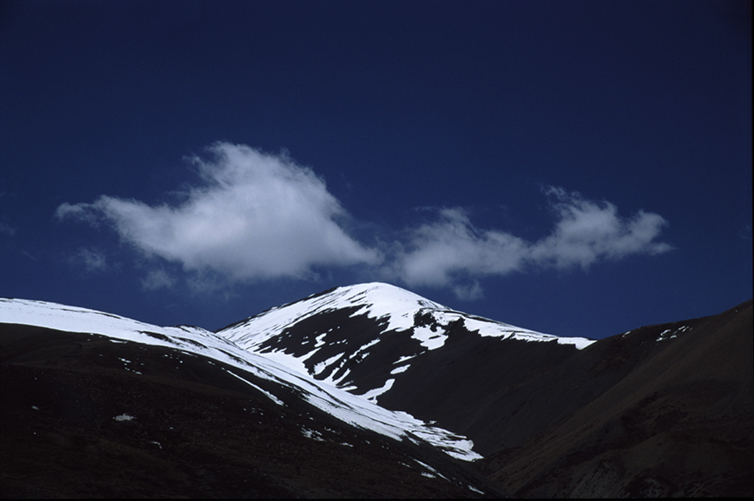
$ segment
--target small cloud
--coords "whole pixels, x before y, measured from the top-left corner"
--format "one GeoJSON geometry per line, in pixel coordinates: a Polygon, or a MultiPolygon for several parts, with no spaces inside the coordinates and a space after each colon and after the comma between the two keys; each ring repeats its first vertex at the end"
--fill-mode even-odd
{"type": "Polygon", "coordinates": [[[453,286],[452,289],[455,295],[460,299],[466,301],[472,301],[481,299],[484,297],[483,290],[478,281],[474,280],[472,284],[461,284],[453,286]]]}
{"type": "Polygon", "coordinates": [[[84,267],[87,272],[94,273],[104,271],[107,267],[106,256],[101,252],[84,248],[80,248],[77,252],[70,257],[70,262],[75,265],[84,267]]]}
{"type": "Polygon", "coordinates": [[[141,282],[142,286],[146,290],[155,290],[165,288],[170,289],[176,284],[176,280],[170,276],[167,272],[162,269],[157,269],[155,270],[150,270],[141,282]]]}
{"type": "Polygon", "coordinates": [[[90,207],[91,204],[72,204],[64,203],[56,208],[54,216],[57,220],[72,219],[87,223],[95,227],[99,225],[100,219],[94,210],[93,212],[90,207]]]}
{"type": "Polygon", "coordinates": [[[7,223],[3,222],[0,222],[0,235],[11,237],[15,234],[16,230],[16,228],[7,223]]]}
{"type": "Polygon", "coordinates": [[[460,275],[474,276],[497,275],[504,275],[517,270],[522,266],[526,251],[526,243],[521,239],[500,231],[486,231],[478,229],[471,224],[465,211],[459,208],[440,209],[438,221],[423,225],[410,231],[409,242],[402,247],[408,250],[400,251],[393,266],[400,278],[411,286],[431,286],[436,287],[453,286],[460,275]]]}
{"type": "Polygon", "coordinates": [[[553,232],[547,237],[531,246],[528,261],[537,266],[553,267],[561,269],[576,266],[586,269],[596,262],[604,260],[613,261],[635,254],[660,254],[673,249],[670,245],[655,241],[667,224],[666,220],[657,214],[640,211],[629,219],[619,217],[615,206],[607,201],[600,203],[583,199],[579,193],[568,193],[561,188],[550,187],[546,192],[551,198],[551,205],[558,218],[553,232]]]}

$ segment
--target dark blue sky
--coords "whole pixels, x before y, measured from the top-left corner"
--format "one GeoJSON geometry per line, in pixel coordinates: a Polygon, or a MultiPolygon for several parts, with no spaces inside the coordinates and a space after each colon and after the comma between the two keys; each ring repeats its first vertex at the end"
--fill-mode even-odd
{"type": "Polygon", "coordinates": [[[602,338],[640,326],[718,313],[752,297],[751,2],[635,1],[381,1],[377,2],[57,1],[0,2],[0,296],[44,300],[103,310],[162,325],[189,323],[212,329],[332,286],[377,280],[390,282],[457,309],[552,334],[602,338]]]}

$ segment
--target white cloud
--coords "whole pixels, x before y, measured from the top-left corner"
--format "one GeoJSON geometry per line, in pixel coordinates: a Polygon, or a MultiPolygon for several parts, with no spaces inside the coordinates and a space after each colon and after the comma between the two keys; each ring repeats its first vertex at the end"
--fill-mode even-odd
{"type": "MultiPolygon", "coordinates": [[[[266,154],[247,146],[217,143],[209,149],[213,159],[192,158],[204,183],[187,191],[185,201],[175,206],[165,205],[151,206],[141,201],[102,196],[93,203],[63,204],[55,211],[59,219],[69,218],[94,224],[104,221],[113,226],[122,239],[146,254],[182,264],[185,269],[193,271],[214,270],[233,280],[253,280],[286,277],[300,278],[312,275],[312,266],[342,266],[363,263],[376,264],[380,259],[378,252],[368,248],[351,238],[339,224],[348,216],[337,200],[327,191],[324,181],[307,168],[299,166],[286,157],[266,154]]],[[[157,285],[156,281],[148,279],[144,286],[157,285]]]]}
{"type": "Polygon", "coordinates": [[[553,230],[547,237],[532,243],[500,230],[482,230],[473,226],[465,212],[460,209],[442,209],[438,221],[411,230],[408,245],[403,246],[391,268],[392,276],[411,286],[450,287],[459,298],[470,299],[481,297],[482,291],[476,279],[487,276],[500,276],[533,268],[554,268],[563,269],[579,266],[585,269],[599,261],[618,260],[633,254],[658,254],[670,250],[671,246],[656,241],[667,221],[657,214],[640,211],[630,219],[620,218],[615,206],[607,202],[599,203],[583,199],[578,193],[568,193],[560,188],[549,188],[547,192],[557,219],[553,230]],[[463,285],[473,278],[473,285],[463,285]]]}
{"type": "Polygon", "coordinates": [[[660,234],[667,221],[657,214],[640,211],[630,219],[619,218],[615,205],[608,202],[598,203],[584,199],[577,193],[568,194],[561,188],[548,188],[548,194],[557,201],[553,205],[558,218],[555,228],[549,236],[532,246],[528,260],[537,265],[564,268],[578,265],[585,269],[594,263],[603,260],[617,260],[632,254],[659,254],[672,249],[668,244],[654,241],[660,234]]]}
{"type": "MultiPolygon", "coordinates": [[[[209,148],[210,158],[192,157],[202,182],[184,192],[180,203],[156,205],[103,195],[92,203],[62,204],[57,208],[56,217],[112,227],[126,241],[148,257],[158,257],[177,264],[190,272],[186,283],[196,290],[214,290],[234,281],[253,281],[285,277],[298,279],[315,277],[317,268],[366,265],[362,272],[413,286],[446,287],[463,299],[479,299],[483,294],[480,279],[536,269],[588,268],[596,262],[618,260],[634,254],[659,254],[672,249],[668,244],[657,241],[667,221],[657,214],[641,211],[629,218],[621,217],[613,203],[586,200],[581,195],[553,187],[545,189],[555,221],[550,233],[534,243],[499,229],[480,229],[472,224],[465,210],[458,208],[438,209],[435,220],[406,230],[390,244],[381,245],[385,252],[369,247],[349,236],[344,226],[349,220],[345,210],[311,169],[297,165],[285,155],[269,155],[249,147],[220,142],[209,148]]],[[[173,288],[177,280],[158,264],[141,282],[145,289],[173,288]]],[[[90,271],[105,268],[104,255],[82,251],[78,258],[90,271]]]]}
{"type": "Polygon", "coordinates": [[[92,204],[86,204],[82,203],[78,204],[72,204],[64,203],[57,207],[55,214],[56,219],[62,219],[68,218],[75,219],[89,224],[96,227],[99,226],[100,216],[96,211],[92,210],[92,204]]]}
{"type": "Polygon", "coordinates": [[[452,287],[452,290],[459,299],[466,301],[472,301],[480,299],[484,297],[483,290],[481,286],[477,280],[475,280],[470,284],[457,284],[452,287]]]}
{"type": "MultiPolygon", "coordinates": [[[[503,275],[520,268],[527,249],[524,241],[507,233],[496,231],[482,231],[472,226],[467,215],[462,209],[441,209],[439,221],[412,230],[407,247],[409,251],[400,251],[395,266],[398,276],[410,286],[420,285],[437,287],[454,285],[459,274],[474,276],[503,275]]],[[[481,291],[477,290],[473,295],[478,297],[481,291]]]]}
{"type": "Polygon", "coordinates": [[[144,289],[149,290],[156,290],[162,288],[172,288],[177,281],[169,275],[164,269],[155,269],[149,271],[146,276],[141,282],[144,289]]]}

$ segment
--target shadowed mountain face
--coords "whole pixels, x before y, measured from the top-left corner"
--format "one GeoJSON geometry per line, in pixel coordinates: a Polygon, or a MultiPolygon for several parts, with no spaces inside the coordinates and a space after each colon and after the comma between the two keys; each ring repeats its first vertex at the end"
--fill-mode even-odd
{"type": "Polygon", "coordinates": [[[303,401],[294,388],[287,388],[211,359],[173,349],[130,342],[115,342],[105,336],[55,331],[38,327],[0,324],[0,450],[0,498],[73,497],[278,497],[498,497],[501,493],[466,465],[427,445],[398,441],[349,425],[303,401]]]}
{"type": "Polygon", "coordinates": [[[0,458],[0,495],[7,497],[107,496],[268,497],[565,497],[754,496],[754,372],[751,300],[717,316],[646,327],[598,341],[551,336],[458,312],[387,284],[363,284],[334,289],[270,310],[212,333],[193,328],[160,328],[130,321],[87,310],[73,323],[37,319],[70,314],[72,308],[42,305],[42,314],[13,310],[40,306],[0,302],[0,443],[5,454],[0,458]]]}
{"type": "MultiPolygon", "coordinates": [[[[715,316],[643,328],[599,341],[563,364],[545,378],[551,386],[546,398],[529,399],[543,411],[562,401],[560,395],[571,389],[571,393],[587,392],[592,395],[557,422],[526,436],[517,444],[502,448],[482,461],[491,479],[517,497],[658,497],[677,496],[700,497],[718,496],[751,497],[754,491],[754,368],[752,338],[752,301],[715,316]]],[[[547,383],[532,385],[543,389],[547,383]]]]}

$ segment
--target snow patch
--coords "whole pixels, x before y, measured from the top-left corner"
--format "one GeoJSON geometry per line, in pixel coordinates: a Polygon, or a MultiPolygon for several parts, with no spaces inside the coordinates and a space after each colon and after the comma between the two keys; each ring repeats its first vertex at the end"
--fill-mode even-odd
{"type": "Polygon", "coordinates": [[[418,460],[414,458],[414,461],[420,465],[428,471],[426,472],[422,472],[422,475],[426,476],[430,478],[435,478],[439,477],[449,481],[449,479],[440,473],[434,468],[429,465],[418,460]]]}
{"type": "Polygon", "coordinates": [[[390,374],[394,374],[393,375],[404,372],[409,369],[410,365],[406,364],[408,365],[401,366],[394,369],[390,371],[390,374]]]}
{"type": "Polygon", "coordinates": [[[434,350],[443,346],[448,336],[434,332],[431,328],[424,326],[416,326],[413,330],[412,338],[419,340],[422,346],[430,350],[434,350]]]}
{"type": "Polygon", "coordinates": [[[325,343],[324,339],[331,330],[332,332],[332,328],[326,332],[318,335],[315,339],[315,348],[319,348],[325,345],[325,343]]]}
{"type": "Polygon", "coordinates": [[[388,379],[382,387],[370,390],[360,396],[369,401],[376,403],[377,401],[377,397],[390,390],[394,383],[396,379],[388,379]]]}
{"type": "MultiPolygon", "coordinates": [[[[453,322],[462,321],[468,330],[482,336],[538,342],[555,342],[566,345],[573,345],[579,351],[595,341],[584,338],[566,338],[541,333],[453,310],[406,290],[385,283],[367,283],[333,289],[327,293],[314,295],[296,302],[274,308],[222,330],[217,334],[253,353],[259,353],[303,374],[315,375],[323,373],[332,364],[331,359],[339,360],[338,364],[323,381],[341,387],[349,382],[350,373],[344,372],[335,380],[335,373],[349,361],[357,361],[369,355],[368,349],[380,341],[380,333],[349,356],[344,351],[324,363],[316,364],[311,372],[302,361],[312,356],[313,351],[300,357],[280,351],[263,351],[261,347],[270,339],[280,336],[289,328],[304,320],[323,313],[357,307],[349,316],[353,317],[364,315],[380,322],[381,333],[412,330],[412,338],[418,340],[421,346],[427,350],[439,349],[444,346],[448,336],[444,333],[453,322]],[[416,326],[417,318],[430,316],[430,326],[416,326]]],[[[324,339],[326,332],[315,337],[315,350],[325,344],[324,339]]],[[[402,356],[393,364],[399,364],[422,353],[409,356],[402,356]]],[[[336,345],[347,343],[345,339],[330,344],[330,348],[336,345]]]]}
{"type": "Polygon", "coordinates": [[[397,365],[401,363],[412,359],[416,357],[418,355],[411,355],[407,356],[401,356],[398,360],[393,363],[393,365],[397,365]]]}
{"type": "Polygon", "coordinates": [[[317,441],[325,441],[321,433],[315,430],[308,429],[306,428],[302,428],[302,434],[307,438],[317,441]]]}
{"type": "Polygon", "coordinates": [[[688,326],[682,326],[676,329],[667,329],[660,333],[656,341],[661,341],[676,338],[680,334],[692,329],[692,327],[688,326]]]}
{"type": "Polygon", "coordinates": [[[262,393],[275,403],[278,405],[283,406],[285,405],[283,401],[279,399],[275,396],[256,385],[236,374],[223,368],[223,370],[229,374],[237,378],[246,383],[258,391],[262,393]]]}
{"type": "Polygon", "coordinates": [[[336,355],[316,364],[315,365],[312,372],[313,375],[317,375],[323,372],[329,366],[334,363],[342,357],[345,356],[341,353],[336,354],[336,355]]]}

